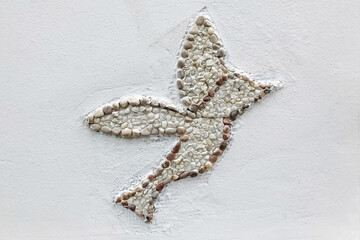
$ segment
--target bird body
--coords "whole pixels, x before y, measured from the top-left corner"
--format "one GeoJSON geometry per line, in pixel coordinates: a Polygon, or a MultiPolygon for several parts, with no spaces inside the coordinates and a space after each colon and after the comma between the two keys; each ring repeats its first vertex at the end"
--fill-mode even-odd
{"type": "Polygon", "coordinates": [[[115,202],[133,211],[139,216],[145,218],[148,222],[152,220],[155,209],[154,204],[160,193],[168,184],[182,179],[196,177],[212,168],[226,148],[230,139],[231,128],[236,118],[243,114],[246,109],[272,91],[281,85],[280,83],[260,82],[251,79],[241,71],[229,67],[225,60],[226,53],[210,19],[207,15],[201,12],[194,21],[190,24],[181,47],[177,63],[176,80],[179,91],[181,106],[175,105],[169,101],[149,96],[136,96],[115,100],[93,111],[87,116],[86,121],[92,130],[126,138],[141,137],[153,135],[177,135],[178,139],[172,148],[167,153],[163,161],[135,185],[123,191],[115,198],[115,202]]]}

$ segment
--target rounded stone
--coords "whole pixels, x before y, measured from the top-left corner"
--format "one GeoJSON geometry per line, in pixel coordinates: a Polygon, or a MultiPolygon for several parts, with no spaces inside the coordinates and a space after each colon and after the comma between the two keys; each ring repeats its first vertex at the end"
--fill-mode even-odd
{"type": "Polygon", "coordinates": [[[238,114],[238,110],[234,110],[230,112],[230,119],[233,121],[236,119],[239,113],[238,114]]]}
{"type": "Polygon", "coordinates": [[[175,154],[171,152],[172,153],[168,153],[166,157],[167,159],[167,160],[171,161],[175,159],[175,154]]]}
{"type": "Polygon", "coordinates": [[[178,141],[172,150],[172,153],[178,153],[181,147],[181,141],[178,141]]]}
{"type": "Polygon", "coordinates": [[[104,127],[101,127],[101,131],[105,133],[111,133],[112,129],[111,131],[110,127],[106,126],[102,126],[104,127]]]}
{"type": "Polygon", "coordinates": [[[142,129],[144,130],[141,130],[141,135],[144,136],[149,136],[150,135],[150,131],[146,129],[142,129]]]}
{"type": "Polygon", "coordinates": [[[149,181],[147,180],[146,180],[142,182],[142,187],[145,188],[149,185],[149,181]]]}
{"type": "Polygon", "coordinates": [[[163,184],[165,183],[161,183],[156,186],[156,191],[161,192],[165,185],[163,184]]]}
{"type": "Polygon", "coordinates": [[[232,125],[232,122],[230,118],[224,118],[223,121],[224,124],[227,125],[232,125]]]}
{"type": "Polygon", "coordinates": [[[163,162],[162,165],[163,168],[168,168],[170,164],[170,161],[167,160],[163,162]]]}
{"type": "Polygon", "coordinates": [[[204,25],[206,27],[211,27],[212,25],[210,21],[209,20],[205,20],[204,25]]]}
{"type": "Polygon", "coordinates": [[[203,16],[199,16],[196,20],[195,22],[197,26],[198,25],[199,26],[203,24],[205,19],[203,16]]]}
{"type": "Polygon", "coordinates": [[[130,137],[132,134],[132,130],[128,128],[126,128],[121,131],[122,136],[126,137],[130,137]]]}
{"type": "Polygon", "coordinates": [[[108,105],[105,105],[103,108],[104,115],[105,114],[110,114],[112,111],[112,106],[108,105]]]}
{"type": "Polygon", "coordinates": [[[184,49],[191,49],[193,46],[192,42],[188,41],[185,41],[183,45],[184,49]]]}
{"type": "Polygon", "coordinates": [[[195,24],[189,29],[189,33],[194,35],[198,33],[199,29],[198,31],[198,27],[197,24],[195,24]]]}
{"type": "Polygon", "coordinates": [[[241,79],[245,81],[249,81],[249,77],[245,75],[243,75],[242,74],[241,79]]]}
{"type": "Polygon", "coordinates": [[[176,133],[180,135],[181,135],[185,133],[185,128],[183,127],[179,127],[176,129],[176,133]]]}
{"type": "Polygon", "coordinates": [[[216,52],[216,56],[220,58],[220,57],[224,57],[225,55],[225,50],[221,48],[216,52]]]}
{"type": "Polygon", "coordinates": [[[181,57],[186,58],[188,57],[188,52],[186,50],[182,50],[181,53],[181,57]]]}
{"type": "Polygon", "coordinates": [[[178,68],[183,68],[185,66],[185,62],[184,59],[179,59],[177,64],[178,68]]]}
{"type": "Polygon", "coordinates": [[[140,105],[140,100],[137,98],[132,98],[129,100],[129,104],[132,106],[136,106],[140,105]]]}
{"type": "Polygon", "coordinates": [[[177,85],[178,89],[181,89],[179,90],[183,89],[184,85],[183,81],[181,79],[177,79],[177,85]]]}
{"type": "Polygon", "coordinates": [[[218,42],[218,36],[217,38],[216,34],[212,34],[209,38],[210,42],[214,43],[218,42]]]}
{"type": "Polygon", "coordinates": [[[210,97],[209,96],[205,96],[203,99],[204,102],[209,102],[210,101],[210,97]]]}
{"type": "Polygon", "coordinates": [[[166,134],[175,134],[176,133],[176,129],[174,128],[166,128],[165,131],[166,134]]]}
{"type": "Polygon", "coordinates": [[[159,191],[154,191],[156,192],[153,192],[151,196],[152,196],[153,199],[156,199],[158,197],[159,193],[159,191]]]}
{"type": "Polygon", "coordinates": [[[230,134],[223,134],[223,138],[224,140],[228,140],[230,138],[230,134]]]}
{"type": "Polygon", "coordinates": [[[194,177],[198,176],[199,172],[199,171],[195,169],[196,170],[191,170],[188,175],[193,178],[194,177]]]}
{"type": "Polygon", "coordinates": [[[215,155],[211,155],[209,159],[209,160],[211,163],[215,163],[216,162],[218,157],[215,155]]]}
{"type": "Polygon", "coordinates": [[[229,133],[231,129],[229,125],[225,125],[223,129],[224,134],[225,133],[229,133]]]}
{"type": "Polygon", "coordinates": [[[212,163],[209,161],[207,161],[204,166],[205,166],[206,169],[208,169],[212,168],[212,163]]]}
{"type": "Polygon", "coordinates": [[[179,179],[183,179],[188,177],[188,173],[186,172],[184,172],[180,174],[179,179]]]}
{"type": "Polygon", "coordinates": [[[121,128],[116,127],[116,128],[113,129],[112,132],[114,135],[119,135],[121,132],[121,128]]]}
{"type": "Polygon", "coordinates": [[[214,152],[214,155],[219,156],[222,154],[222,149],[221,151],[218,147],[214,152]]]}
{"type": "Polygon", "coordinates": [[[197,112],[198,108],[198,106],[194,104],[190,106],[189,109],[189,110],[193,112],[197,112]]]}
{"type": "Polygon", "coordinates": [[[221,46],[217,44],[213,44],[212,46],[213,50],[217,50],[221,48],[221,46]]]}
{"type": "Polygon", "coordinates": [[[90,129],[91,129],[95,131],[99,131],[101,127],[100,126],[99,124],[92,124],[90,125],[90,129]]]}
{"type": "Polygon", "coordinates": [[[174,181],[175,181],[179,179],[179,176],[177,175],[173,175],[172,178],[174,181]]]}
{"type": "Polygon", "coordinates": [[[152,174],[151,173],[148,177],[148,179],[150,182],[154,180],[155,178],[156,177],[152,174]]]}
{"type": "Polygon", "coordinates": [[[214,97],[215,93],[213,90],[210,90],[208,93],[209,98],[210,97],[214,97]]]}
{"type": "Polygon", "coordinates": [[[225,141],[223,141],[220,145],[220,147],[219,145],[220,150],[224,151],[225,150],[227,146],[227,142],[225,141]]]}
{"type": "Polygon", "coordinates": [[[189,140],[189,136],[188,135],[184,135],[179,139],[183,142],[187,142],[189,140]]]}
{"type": "Polygon", "coordinates": [[[98,109],[95,113],[94,116],[97,118],[104,116],[104,113],[102,109],[98,109]]]}
{"type": "Polygon", "coordinates": [[[214,32],[214,28],[213,27],[209,27],[208,30],[207,30],[209,35],[212,35],[214,32]]]}
{"type": "Polygon", "coordinates": [[[119,103],[122,108],[126,108],[128,105],[129,104],[127,100],[120,100],[120,102],[119,103]]]}
{"type": "Polygon", "coordinates": [[[177,77],[181,79],[184,78],[185,74],[184,74],[183,70],[179,69],[177,72],[177,77]]]}

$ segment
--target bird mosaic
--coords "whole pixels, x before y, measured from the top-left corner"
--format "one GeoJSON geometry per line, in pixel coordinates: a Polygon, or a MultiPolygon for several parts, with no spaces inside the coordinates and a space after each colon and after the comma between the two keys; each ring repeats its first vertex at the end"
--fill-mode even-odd
{"type": "Polygon", "coordinates": [[[96,109],[86,116],[86,122],[92,130],[119,137],[130,138],[169,135],[175,135],[179,138],[174,145],[167,153],[162,162],[136,184],[119,193],[115,198],[115,202],[129,209],[149,223],[153,218],[155,210],[154,203],[165,187],[172,183],[187,178],[193,178],[211,170],[213,166],[224,153],[230,140],[232,127],[236,121],[252,104],[261,100],[268,94],[281,86],[281,82],[258,81],[251,79],[245,73],[230,66],[226,60],[226,52],[210,18],[206,13],[200,12],[189,25],[182,43],[178,57],[176,73],[176,84],[179,91],[180,105],[164,99],[150,96],[137,96],[125,97],[115,100],[96,109]]]}

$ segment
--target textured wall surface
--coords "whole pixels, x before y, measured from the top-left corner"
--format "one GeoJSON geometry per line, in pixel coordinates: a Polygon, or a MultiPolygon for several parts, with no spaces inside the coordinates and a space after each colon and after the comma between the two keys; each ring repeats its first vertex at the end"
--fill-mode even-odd
{"type": "Polygon", "coordinates": [[[2,1],[0,7],[0,239],[255,239],[287,240],[292,239],[345,239],[355,240],[360,238],[359,187],[360,122],[360,44],[360,1],[279,1],[158,1],[36,1],[2,1]],[[158,201],[154,222],[148,225],[128,210],[113,204],[113,197],[131,181],[148,172],[164,155],[176,138],[142,139],[119,139],[95,133],[84,127],[83,120],[86,114],[101,104],[119,96],[144,93],[176,99],[175,82],[172,77],[179,46],[189,20],[198,10],[207,6],[228,52],[230,61],[239,68],[250,73],[256,79],[273,79],[285,81],[286,86],[257,104],[241,117],[234,134],[231,147],[210,174],[172,184],[165,189],[158,201]]]}

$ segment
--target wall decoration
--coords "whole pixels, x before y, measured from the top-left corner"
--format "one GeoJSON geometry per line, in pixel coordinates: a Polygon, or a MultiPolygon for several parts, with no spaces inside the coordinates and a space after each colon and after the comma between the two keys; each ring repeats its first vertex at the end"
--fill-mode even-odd
{"type": "Polygon", "coordinates": [[[86,117],[86,122],[92,130],[119,137],[128,138],[144,137],[152,135],[175,135],[180,138],[169,151],[162,162],[153,171],[143,178],[135,185],[122,192],[115,198],[115,202],[129,209],[149,222],[153,219],[155,209],[154,204],[163,189],[171,183],[187,178],[193,178],[211,170],[228,146],[231,134],[231,129],[237,118],[241,115],[254,103],[259,101],[272,91],[281,86],[281,83],[255,81],[243,72],[231,67],[226,61],[226,52],[215,28],[209,16],[204,12],[200,12],[196,18],[191,22],[183,40],[177,61],[176,82],[180,97],[181,106],[176,105],[167,100],[150,96],[134,96],[118,99],[96,109],[86,117]]]}

